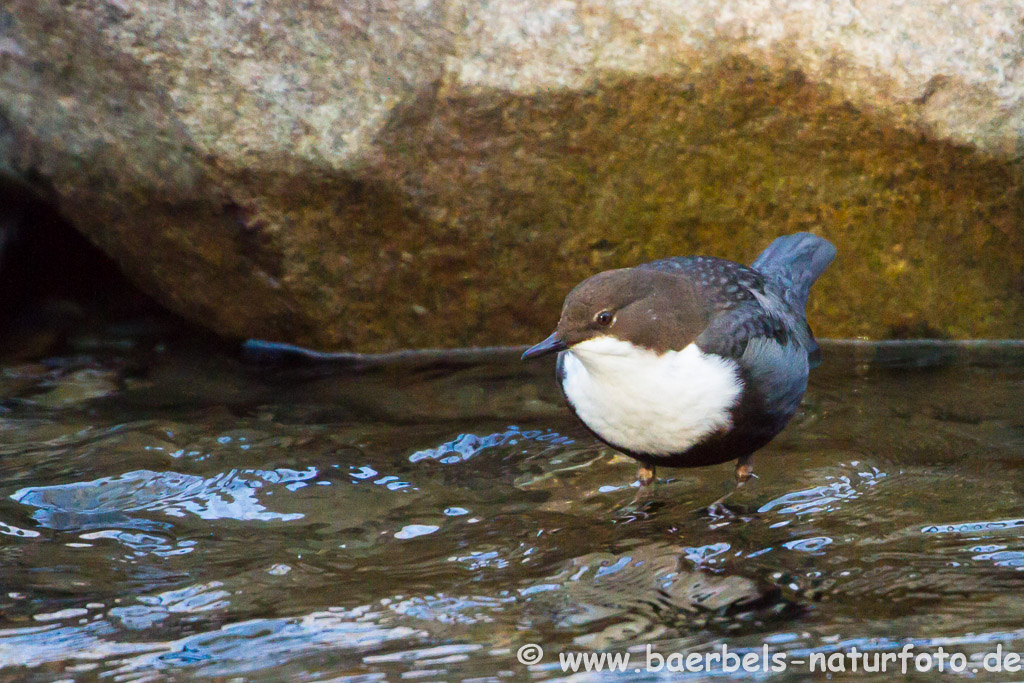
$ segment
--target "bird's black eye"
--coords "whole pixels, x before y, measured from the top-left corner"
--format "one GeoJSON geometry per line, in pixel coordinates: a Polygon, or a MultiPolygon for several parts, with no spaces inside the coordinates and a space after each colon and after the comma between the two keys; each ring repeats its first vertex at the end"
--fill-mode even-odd
{"type": "Polygon", "coordinates": [[[614,314],[610,311],[606,311],[599,312],[595,317],[595,321],[602,326],[606,326],[612,323],[614,318],[614,314]]]}

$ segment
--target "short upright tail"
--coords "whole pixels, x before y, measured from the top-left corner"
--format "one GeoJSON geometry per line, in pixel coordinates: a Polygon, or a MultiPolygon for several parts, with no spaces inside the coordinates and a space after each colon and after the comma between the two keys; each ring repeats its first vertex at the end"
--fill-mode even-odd
{"type": "Polygon", "coordinates": [[[806,306],[810,288],[836,256],[836,248],[828,241],[811,233],[802,232],[778,238],[770,244],[752,264],[752,268],[783,285],[786,298],[795,309],[802,312],[806,306]]]}

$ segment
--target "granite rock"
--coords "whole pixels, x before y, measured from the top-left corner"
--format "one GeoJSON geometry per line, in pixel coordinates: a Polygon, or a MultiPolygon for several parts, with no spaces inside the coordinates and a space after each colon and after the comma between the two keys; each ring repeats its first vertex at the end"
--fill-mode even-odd
{"type": "Polygon", "coordinates": [[[188,3],[14,0],[0,9],[0,170],[47,192],[70,220],[120,263],[130,278],[167,305],[225,335],[261,337],[359,351],[531,341],[550,330],[568,287],[595,271],[668,255],[700,252],[749,260],[778,233],[809,228],[834,240],[841,254],[812,297],[811,323],[824,336],[1019,336],[1024,328],[1024,167],[1024,6],[1011,0],[833,1],[516,0],[478,3],[450,0],[370,0],[350,3],[204,0],[188,3]]]}

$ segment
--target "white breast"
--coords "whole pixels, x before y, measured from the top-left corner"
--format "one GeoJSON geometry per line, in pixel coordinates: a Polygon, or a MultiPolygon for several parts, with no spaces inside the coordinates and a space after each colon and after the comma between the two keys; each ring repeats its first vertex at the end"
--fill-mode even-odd
{"type": "Polygon", "coordinates": [[[683,452],[709,434],[730,426],[730,409],[738,402],[742,387],[734,361],[702,352],[694,343],[681,350],[658,354],[606,335],[580,343],[564,354],[562,386],[575,411],[588,427],[611,444],[636,453],[665,455],[683,452]]]}

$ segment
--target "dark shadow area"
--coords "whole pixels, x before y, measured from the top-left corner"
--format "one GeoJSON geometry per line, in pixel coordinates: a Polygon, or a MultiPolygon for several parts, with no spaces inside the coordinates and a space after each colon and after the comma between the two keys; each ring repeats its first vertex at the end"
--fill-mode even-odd
{"type": "Polygon", "coordinates": [[[139,289],[124,276],[117,264],[67,222],[54,207],[16,184],[0,179],[0,362],[25,361],[57,354],[84,352],[113,347],[128,348],[140,343],[155,344],[181,334],[211,336],[171,313],[139,289]]]}

